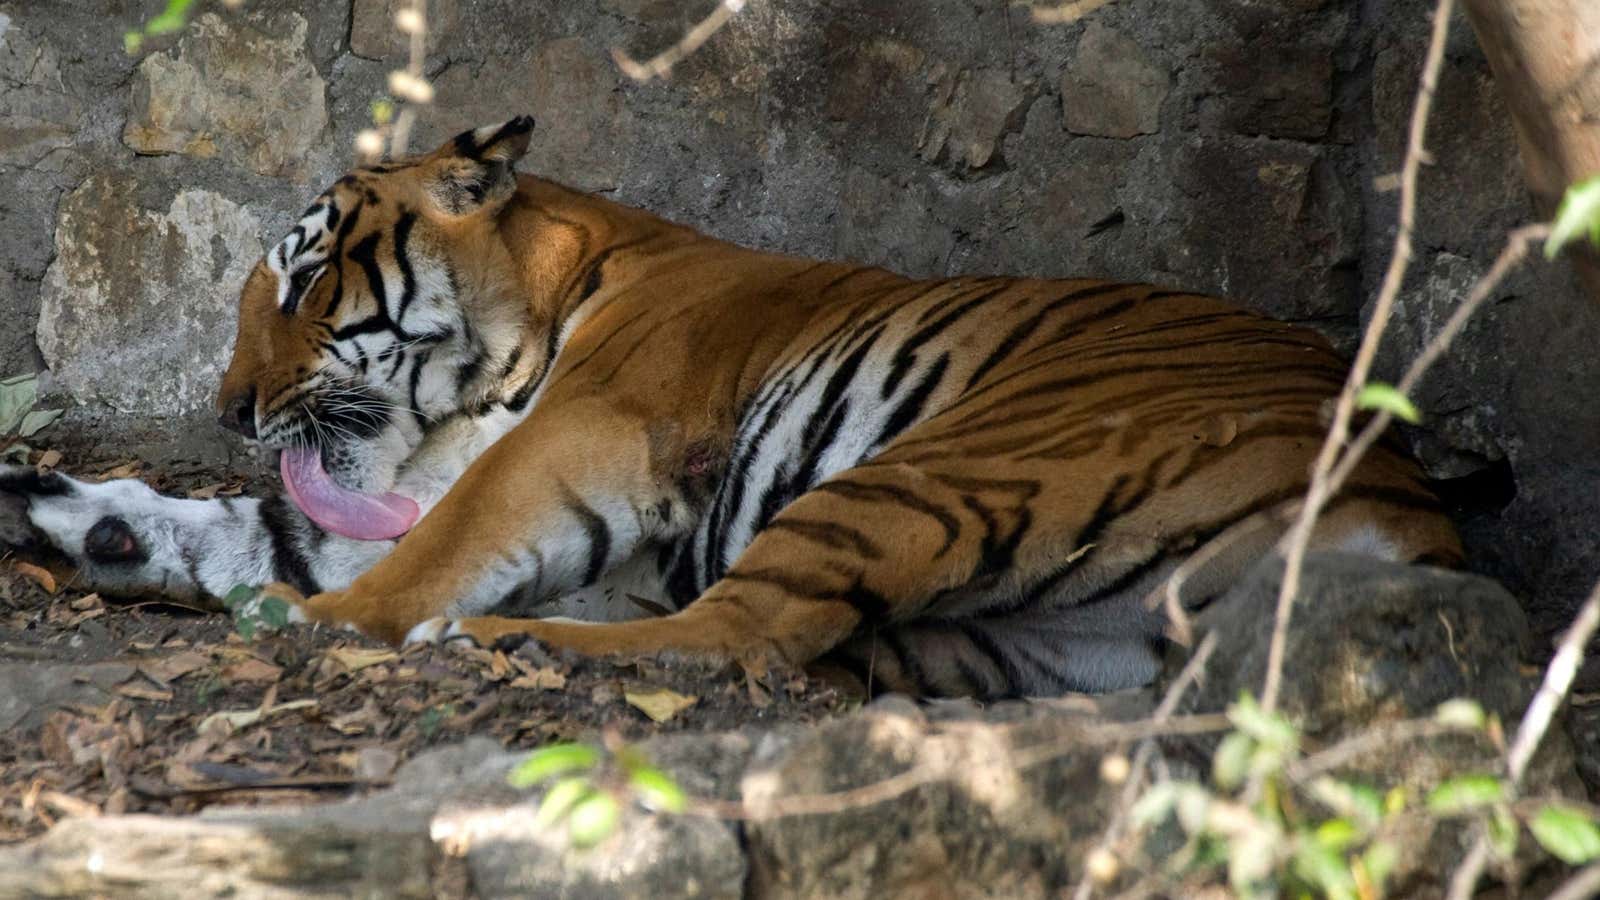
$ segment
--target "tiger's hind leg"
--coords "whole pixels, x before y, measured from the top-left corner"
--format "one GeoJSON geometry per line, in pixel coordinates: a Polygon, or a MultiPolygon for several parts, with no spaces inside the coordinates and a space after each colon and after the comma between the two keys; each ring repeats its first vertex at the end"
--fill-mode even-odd
{"type": "Polygon", "coordinates": [[[1029,577],[1018,550],[1033,530],[1031,504],[1041,486],[1027,479],[990,479],[932,471],[906,463],[869,463],[828,478],[781,510],[740,554],[725,575],[682,611],[665,617],[622,623],[596,624],[489,618],[432,621],[412,630],[411,639],[431,640],[467,637],[486,645],[517,633],[588,655],[617,657],[676,656],[760,666],[771,664],[804,665],[844,642],[863,625],[893,625],[919,618],[934,604],[981,581],[1014,596],[1017,583],[1029,577]]]}

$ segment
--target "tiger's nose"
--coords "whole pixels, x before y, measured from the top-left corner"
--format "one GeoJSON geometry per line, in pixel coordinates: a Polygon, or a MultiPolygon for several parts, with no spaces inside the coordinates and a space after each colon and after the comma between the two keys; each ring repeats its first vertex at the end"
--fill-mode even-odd
{"type": "Polygon", "coordinates": [[[258,437],[255,416],[256,391],[252,389],[237,397],[224,401],[222,411],[219,417],[220,425],[251,439],[258,437]]]}

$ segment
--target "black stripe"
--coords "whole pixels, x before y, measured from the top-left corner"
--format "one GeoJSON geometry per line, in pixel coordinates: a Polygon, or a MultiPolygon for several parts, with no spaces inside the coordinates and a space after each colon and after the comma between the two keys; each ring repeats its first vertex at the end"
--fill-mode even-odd
{"type": "Polygon", "coordinates": [[[837,550],[849,551],[868,559],[876,560],[884,557],[881,549],[864,531],[838,522],[800,519],[792,516],[775,518],[767,527],[766,531],[781,531],[793,534],[803,540],[837,550]]]}
{"type": "Polygon", "coordinates": [[[949,352],[941,354],[911,392],[897,405],[874,442],[874,447],[881,447],[919,419],[923,412],[929,397],[941,381],[950,359],[949,352]]]}
{"type": "Polygon", "coordinates": [[[397,324],[402,324],[407,311],[416,294],[416,282],[408,254],[408,245],[410,234],[416,222],[417,215],[404,210],[394,226],[393,250],[396,264],[401,275],[402,291],[397,312],[392,316],[397,324]]]}
{"type": "Polygon", "coordinates": [[[564,500],[563,507],[577,519],[589,543],[589,553],[582,586],[587,586],[596,582],[604,571],[610,551],[612,540],[611,530],[605,519],[564,484],[559,486],[564,500]]]}
{"type": "Polygon", "coordinates": [[[424,368],[431,358],[433,348],[429,347],[420,351],[413,357],[413,364],[410,374],[408,387],[410,411],[416,424],[425,430],[428,426],[427,418],[420,409],[419,389],[421,376],[424,368]]]}
{"type": "Polygon", "coordinates": [[[849,480],[835,479],[818,484],[814,490],[862,502],[884,502],[896,504],[931,517],[940,524],[945,533],[945,543],[934,556],[941,556],[949,550],[960,533],[960,520],[944,508],[915,494],[910,490],[896,486],[865,484],[849,480]]]}
{"type": "Polygon", "coordinates": [[[894,653],[906,678],[915,685],[918,694],[927,694],[932,685],[927,673],[906,645],[896,629],[885,629],[877,638],[894,653]]]}
{"type": "Polygon", "coordinates": [[[262,525],[268,533],[272,549],[276,579],[287,583],[303,594],[309,596],[320,592],[321,588],[311,573],[308,559],[297,545],[296,534],[302,524],[315,528],[282,494],[264,498],[259,508],[262,525]]]}
{"type": "Polygon", "coordinates": [[[1010,288],[1011,284],[1004,284],[973,297],[916,331],[899,346],[893,360],[890,372],[881,388],[881,397],[886,400],[895,390],[914,362],[917,350],[971,312],[979,306],[1010,288]]]}

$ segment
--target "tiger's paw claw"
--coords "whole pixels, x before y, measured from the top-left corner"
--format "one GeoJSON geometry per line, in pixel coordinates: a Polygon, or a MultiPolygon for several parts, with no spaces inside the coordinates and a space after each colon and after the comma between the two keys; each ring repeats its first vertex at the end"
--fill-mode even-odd
{"type": "Polygon", "coordinates": [[[444,644],[459,640],[474,641],[473,636],[462,629],[459,621],[444,617],[434,617],[417,624],[407,632],[402,642],[403,645],[419,644],[444,644]]]}

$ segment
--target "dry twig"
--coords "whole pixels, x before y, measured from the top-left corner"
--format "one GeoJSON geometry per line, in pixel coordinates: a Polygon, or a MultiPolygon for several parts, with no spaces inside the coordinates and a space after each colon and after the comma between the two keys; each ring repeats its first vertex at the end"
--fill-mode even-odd
{"type": "Polygon", "coordinates": [[[1062,24],[1074,22],[1108,4],[1113,0],[1071,0],[1073,1],[1049,7],[1035,6],[1031,7],[1031,16],[1036,23],[1045,24],[1062,24]]]}
{"type": "Polygon", "coordinates": [[[1549,896],[1546,900],[1584,900],[1600,896],[1600,863],[1594,863],[1587,866],[1574,875],[1549,896]]]}
{"type": "MultiPolygon", "coordinates": [[[[1152,739],[1147,739],[1138,746],[1130,767],[1128,777],[1118,798],[1117,805],[1095,851],[1109,853],[1125,832],[1130,812],[1145,784],[1145,773],[1156,746],[1152,739]]],[[[1212,633],[1206,636],[1172,684],[1151,717],[1151,722],[1164,722],[1171,717],[1190,686],[1199,681],[1203,674],[1205,666],[1216,647],[1216,635],[1212,633]]],[[[1074,900],[1089,900],[1093,891],[1093,880],[1087,872],[1073,893],[1074,900]]]]}
{"type": "Polygon", "coordinates": [[[1454,0],[1439,0],[1434,15],[1431,37],[1410,124],[1409,137],[1401,174],[1400,208],[1394,250],[1365,333],[1338,401],[1329,433],[1319,453],[1301,512],[1282,544],[1286,563],[1279,594],[1261,704],[1264,710],[1275,711],[1281,686],[1284,655],[1293,604],[1298,592],[1302,567],[1316,519],[1331,496],[1329,476],[1347,442],[1358,391],[1367,381],[1383,332],[1386,328],[1412,255],[1412,241],[1419,171],[1426,156],[1424,137],[1441,66],[1454,0]]]}
{"type": "MultiPolygon", "coordinates": [[[[422,82],[427,29],[426,10],[426,0],[412,0],[407,12],[415,16],[414,22],[407,16],[405,31],[409,32],[409,58],[405,73],[411,80],[408,85],[427,84],[422,82]]],[[[407,154],[410,132],[415,122],[417,104],[427,102],[414,87],[410,96],[402,97],[408,101],[397,116],[390,138],[390,153],[392,158],[399,158],[407,154]]],[[[431,90],[423,88],[430,98],[431,90]]]]}
{"type": "MultiPolygon", "coordinates": [[[[807,815],[831,815],[886,802],[921,787],[969,773],[971,758],[957,756],[947,759],[926,760],[897,775],[861,786],[829,793],[777,797],[759,802],[699,798],[691,801],[688,812],[702,816],[743,821],[765,821],[807,815]]],[[[1073,724],[1063,729],[1067,734],[1055,740],[1009,753],[1010,770],[1016,774],[1079,750],[1116,745],[1156,737],[1212,733],[1230,728],[1227,718],[1219,713],[1166,718],[1165,722],[1151,719],[1121,723],[1073,724]]],[[[1002,737],[1015,729],[1007,726],[989,730],[1002,737]]]]}
{"type": "Polygon", "coordinates": [[[693,53],[745,8],[748,0],[723,0],[712,12],[686,32],[678,42],[645,62],[641,63],[619,48],[612,48],[613,59],[622,71],[636,82],[644,83],[656,78],[666,79],[673,67],[693,53]]]}

